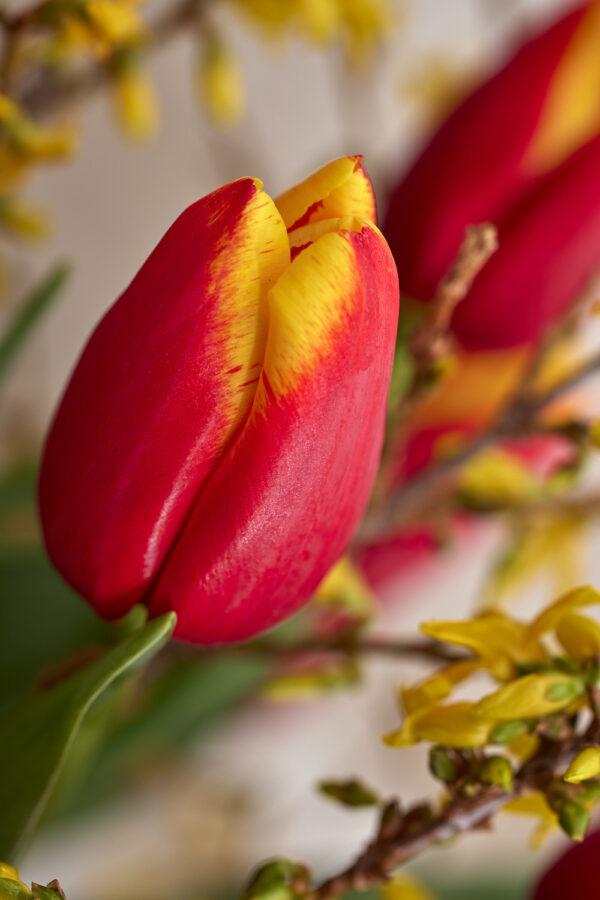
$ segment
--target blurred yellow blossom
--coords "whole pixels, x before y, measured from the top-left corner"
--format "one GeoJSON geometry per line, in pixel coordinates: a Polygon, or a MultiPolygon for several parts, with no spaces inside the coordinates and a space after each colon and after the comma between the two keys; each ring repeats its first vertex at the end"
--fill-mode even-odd
{"type": "Polygon", "coordinates": [[[566,782],[577,784],[600,775],[600,748],[596,747],[587,747],[578,754],[569,767],[564,776],[566,782]]]}
{"type": "Polygon", "coordinates": [[[22,238],[34,240],[48,236],[49,231],[49,225],[46,215],[37,207],[31,205],[21,197],[13,195],[0,195],[0,226],[9,233],[22,238]]]}
{"type": "Polygon", "coordinates": [[[600,627],[597,622],[586,616],[582,616],[575,613],[568,613],[561,618],[556,628],[556,636],[569,656],[578,661],[594,655],[600,653],[600,627]]]}
{"type": "Polygon", "coordinates": [[[514,814],[533,816],[539,820],[531,839],[532,848],[539,848],[552,831],[558,828],[558,816],[549,806],[545,797],[541,792],[534,791],[507,801],[502,810],[514,814]]]}
{"type": "Polygon", "coordinates": [[[375,601],[371,590],[361,573],[348,556],[344,556],[333,566],[317,588],[312,602],[316,607],[346,614],[355,619],[364,620],[370,618],[375,608],[375,601]]]}
{"type": "Polygon", "coordinates": [[[159,123],[159,114],[158,101],[153,83],[145,68],[139,61],[136,54],[128,53],[122,56],[115,65],[113,91],[115,111],[117,119],[124,133],[133,140],[144,141],[152,138],[157,134],[159,123]]]}
{"type": "Polygon", "coordinates": [[[579,579],[582,568],[581,555],[582,535],[585,524],[584,517],[578,512],[555,516],[538,516],[531,522],[517,523],[512,542],[496,566],[485,590],[484,601],[486,605],[494,608],[502,604],[516,591],[522,589],[542,574],[551,574],[555,591],[563,591],[579,579]]]}
{"type": "Polygon", "coordinates": [[[540,479],[536,478],[525,464],[507,452],[497,448],[479,454],[463,467],[459,480],[459,487],[466,499],[479,505],[509,505],[533,499],[541,495],[544,482],[540,479]]]}
{"type": "Polygon", "coordinates": [[[242,118],[245,108],[245,89],[241,67],[237,58],[219,35],[213,32],[205,36],[202,46],[198,80],[201,97],[209,113],[215,122],[223,126],[235,125],[242,118]]]}
{"type": "Polygon", "coordinates": [[[268,30],[275,37],[287,32],[297,31],[316,43],[324,43],[340,40],[344,45],[348,59],[352,62],[359,63],[368,59],[377,43],[389,33],[394,18],[391,0],[286,0],[235,0],[241,10],[268,30]]]}
{"type": "Polygon", "coordinates": [[[121,46],[134,44],[140,41],[144,34],[144,24],[138,10],[139,3],[135,0],[87,0],[87,2],[70,3],[60,6],[58,28],[50,46],[51,52],[67,58],[80,55],[103,59],[121,46]]]}

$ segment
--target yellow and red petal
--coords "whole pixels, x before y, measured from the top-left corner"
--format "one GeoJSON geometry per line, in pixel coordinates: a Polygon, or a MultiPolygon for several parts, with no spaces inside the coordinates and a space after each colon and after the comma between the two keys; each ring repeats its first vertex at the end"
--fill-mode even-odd
{"type": "Polygon", "coordinates": [[[326,219],[341,218],[345,216],[357,216],[376,223],[376,206],[372,186],[362,162],[362,156],[356,155],[341,158],[333,161],[315,172],[302,182],[281,195],[275,200],[288,231],[326,219]]]}
{"type": "Polygon", "coordinates": [[[39,487],[42,524],[49,553],[62,575],[106,617],[119,616],[142,598],[164,563],[167,554],[189,516],[196,497],[250,411],[264,359],[268,320],[267,293],[290,262],[286,230],[274,203],[261,189],[260,183],[248,178],[229,184],[189,207],[171,227],[129,286],[95,330],[76,367],[46,442],[39,487]]]}
{"type": "Polygon", "coordinates": [[[271,314],[265,361],[250,417],[196,500],[194,511],[164,567],[149,603],[151,615],[173,608],[178,616],[177,634],[188,641],[216,643],[245,639],[271,626],[303,605],[348,544],[368,499],[380,454],[398,311],[397,277],[390,253],[378,230],[368,223],[349,218],[305,248],[288,267],[269,294],[271,314]]]}

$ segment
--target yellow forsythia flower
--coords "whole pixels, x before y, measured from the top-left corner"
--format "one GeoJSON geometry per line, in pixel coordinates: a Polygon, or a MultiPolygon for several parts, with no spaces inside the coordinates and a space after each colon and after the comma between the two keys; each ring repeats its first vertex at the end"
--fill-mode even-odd
{"type": "Polygon", "coordinates": [[[539,746],[539,738],[535,735],[525,733],[509,741],[506,746],[510,753],[522,762],[524,762],[534,755],[539,746]]]}
{"type": "Polygon", "coordinates": [[[135,140],[147,140],[155,136],[158,129],[159,121],[158,104],[154,86],[146,71],[136,63],[127,62],[115,72],[114,91],[115,107],[117,118],[125,134],[135,140]]]}
{"type": "Polygon", "coordinates": [[[402,687],[400,695],[403,711],[409,715],[425,708],[438,704],[442,700],[450,696],[455,686],[467,678],[483,666],[479,660],[465,660],[450,665],[440,670],[416,685],[402,687]]]}
{"type": "Polygon", "coordinates": [[[370,618],[374,610],[375,604],[373,595],[368,585],[360,572],[348,557],[344,556],[336,563],[322,581],[315,592],[313,603],[320,608],[335,610],[361,620],[370,618]]]}
{"type": "Polygon", "coordinates": [[[317,43],[325,43],[331,41],[339,31],[341,20],[338,0],[299,0],[298,11],[300,28],[310,39],[317,43]]]}
{"type": "Polygon", "coordinates": [[[369,57],[376,43],[391,30],[393,18],[390,0],[338,0],[342,20],[346,28],[345,40],[347,56],[352,63],[361,63],[369,57]]]}
{"type": "Polygon", "coordinates": [[[568,768],[564,778],[566,782],[578,784],[583,781],[600,775],[600,748],[596,747],[589,747],[581,751],[568,768]]]}
{"type": "Polygon", "coordinates": [[[326,663],[309,670],[294,672],[276,677],[269,681],[263,692],[263,697],[269,701],[284,702],[300,701],[313,699],[331,691],[351,686],[357,683],[359,679],[359,673],[355,663],[351,662],[334,662],[326,663]]]}
{"type": "Polygon", "coordinates": [[[586,691],[583,679],[558,673],[555,674],[533,674],[518,678],[504,685],[478,702],[476,708],[477,712],[487,719],[506,720],[541,717],[562,709],[586,691]]]}
{"type": "Polygon", "coordinates": [[[584,522],[582,515],[578,513],[558,516],[551,516],[546,519],[539,517],[533,525],[518,530],[509,552],[505,554],[493,573],[486,591],[488,605],[495,607],[505,601],[510,594],[523,588],[536,578],[549,571],[553,578],[556,590],[560,591],[577,581],[582,568],[581,557],[581,545],[584,522]]]}
{"type": "Polygon", "coordinates": [[[20,237],[34,240],[47,236],[49,229],[48,221],[42,211],[16,196],[0,196],[0,226],[9,232],[20,237]]]}
{"type": "Polygon", "coordinates": [[[492,671],[500,680],[512,677],[515,663],[534,660],[543,660],[544,656],[542,650],[531,637],[525,624],[512,619],[500,613],[488,613],[471,620],[462,622],[446,621],[432,621],[424,623],[420,626],[422,632],[433,639],[456,644],[467,648],[477,655],[492,671]]]}
{"type": "Polygon", "coordinates": [[[580,608],[600,604],[600,593],[590,586],[584,586],[573,589],[565,594],[539,614],[528,627],[528,636],[532,639],[536,639],[549,632],[555,630],[561,619],[567,614],[580,608]]]}
{"type": "Polygon", "coordinates": [[[539,820],[531,839],[531,847],[538,848],[553,830],[558,829],[558,817],[549,806],[544,795],[540,792],[531,792],[508,801],[503,807],[504,811],[515,814],[536,816],[539,820]]]}
{"type": "Polygon", "coordinates": [[[508,505],[532,499],[540,495],[542,488],[542,484],[523,463],[501,449],[492,449],[478,455],[462,469],[459,481],[460,490],[473,502],[481,504],[508,505]]]}
{"type": "Polygon", "coordinates": [[[474,703],[466,701],[445,705],[427,707],[406,717],[401,729],[384,736],[383,741],[391,747],[400,747],[423,741],[459,748],[473,748],[483,746],[489,742],[494,723],[493,720],[486,720],[476,711],[474,703]]]}
{"type": "Polygon", "coordinates": [[[0,94],[0,123],[1,127],[0,144],[7,162],[12,156],[16,165],[44,159],[59,159],[70,155],[76,147],[76,135],[71,129],[62,127],[53,129],[40,126],[27,116],[10,98],[0,94]]]}
{"type": "Polygon", "coordinates": [[[582,616],[574,613],[567,613],[559,622],[555,629],[558,639],[569,656],[576,660],[582,660],[600,653],[600,627],[597,622],[586,616],[582,616]]]}
{"type": "Polygon", "coordinates": [[[142,22],[136,10],[130,3],[117,0],[90,0],[85,5],[86,15],[96,32],[111,45],[116,45],[134,40],[141,36],[143,28],[142,22]]]}
{"type": "Polygon", "coordinates": [[[222,40],[214,34],[205,39],[199,69],[199,85],[201,96],[213,120],[224,127],[236,124],[242,117],[245,109],[245,92],[242,71],[238,60],[222,40]]]}

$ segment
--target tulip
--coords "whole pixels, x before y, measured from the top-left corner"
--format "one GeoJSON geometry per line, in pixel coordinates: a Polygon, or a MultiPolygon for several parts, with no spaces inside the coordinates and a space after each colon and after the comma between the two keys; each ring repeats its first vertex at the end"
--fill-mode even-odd
{"type": "Polygon", "coordinates": [[[204,644],[240,641],[270,627],[300,608],[347,545],[367,502],[380,455],[398,312],[397,274],[388,248],[376,226],[373,193],[359,156],[332,162],[274,202],[254,178],[241,178],[198,201],[183,212],[94,331],[69,382],[46,441],[39,484],[41,519],[48,552],[65,579],[105,618],[119,618],[138,602],[147,605],[151,617],[172,609],[177,613],[177,637],[204,644]]]}
{"type": "MultiPolygon", "coordinates": [[[[427,304],[455,258],[468,225],[489,220],[499,228],[499,250],[488,260],[454,315],[450,327],[458,345],[452,372],[416,406],[391,474],[396,486],[410,481],[444,453],[473,439],[495,419],[514,393],[526,369],[532,345],[552,321],[567,311],[600,265],[600,118],[597,99],[600,83],[600,0],[581,4],[541,34],[524,44],[501,70],[471,94],[447,119],[392,193],[383,228],[397,263],[401,290],[415,300],[427,304]]],[[[375,586],[434,556],[438,542],[429,527],[419,525],[362,548],[357,558],[368,580],[375,586]]],[[[565,438],[549,436],[502,445],[543,478],[574,459],[572,446],[565,438]]]]}
{"type": "Polygon", "coordinates": [[[600,831],[594,831],[582,842],[570,847],[545,873],[536,886],[532,895],[532,900],[589,900],[598,896],[598,884],[600,880],[600,831]]]}
{"type": "Polygon", "coordinates": [[[482,269],[466,298],[457,306],[451,328],[462,346],[470,350],[509,348],[537,340],[548,324],[566,312],[598,269],[600,254],[600,120],[597,97],[600,86],[600,0],[581,4],[551,27],[522,46],[504,68],[471,94],[447,119],[392,194],[383,228],[398,266],[401,291],[417,300],[429,301],[457,253],[467,225],[490,220],[498,227],[499,249],[482,269]]]}

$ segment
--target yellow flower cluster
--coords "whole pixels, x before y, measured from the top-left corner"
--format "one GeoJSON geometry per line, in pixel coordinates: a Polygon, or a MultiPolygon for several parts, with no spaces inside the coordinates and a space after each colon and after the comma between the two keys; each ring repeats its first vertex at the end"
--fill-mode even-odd
{"type": "Polygon", "coordinates": [[[391,0],[236,0],[237,5],[246,13],[276,36],[292,31],[297,31],[312,41],[321,44],[339,40],[343,41],[349,61],[359,62],[369,57],[376,43],[390,31],[393,18],[391,0]]]}
{"type": "Polygon", "coordinates": [[[40,24],[52,27],[53,39],[48,51],[54,60],[70,59],[74,56],[87,56],[99,59],[104,59],[120,46],[136,44],[144,36],[144,25],[139,13],[140,0],[51,0],[40,8],[40,24]]]}
{"type": "MultiPolygon", "coordinates": [[[[440,746],[432,751],[432,771],[445,781],[443,765],[453,766],[451,753],[472,752],[491,745],[505,745],[510,754],[523,762],[537,751],[541,734],[549,737],[566,727],[573,728],[579,712],[590,707],[590,698],[600,686],[600,625],[581,610],[600,603],[600,594],[588,586],[569,591],[528,623],[499,612],[484,613],[466,621],[431,621],[420,626],[425,636],[463,648],[472,655],[451,663],[418,684],[402,688],[399,696],[405,717],[401,727],[383,738],[392,748],[427,741],[440,746]],[[477,673],[496,683],[495,689],[476,699],[461,699],[448,702],[458,686],[477,673]]],[[[536,842],[559,823],[571,837],[582,838],[589,819],[588,807],[599,799],[600,783],[589,780],[600,777],[600,747],[590,744],[576,756],[562,778],[563,788],[549,787],[547,794],[534,790],[510,800],[504,808],[510,812],[537,815],[540,819],[536,842]],[[589,787],[570,798],[565,787],[589,781],[589,787]]],[[[510,793],[513,771],[505,756],[481,756],[480,781],[500,785],[510,793]]]]}
{"type": "Polygon", "coordinates": [[[400,697],[405,717],[401,728],[386,736],[385,741],[392,746],[403,746],[423,740],[458,748],[480,747],[493,742],[501,732],[508,733],[505,724],[537,719],[562,711],[576,711],[586,695],[585,661],[600,652],[600,628],[594,620],[578,612],[583,607],[600,603],[600,594],[589,586],[571,591],[549,607],[530,623],[525,623],[500,612],[485,613],[465,622],[435,621],[425,623],[420,627],[424,634],[438,641],[457,645],[471,652],[473,657],[449,665],[418,685],[402,688],[400,697]],[[477,671],[485,672],[502,685],[478,700],[463,700],[446,704],[456,687],[477,671]]]}
{"type": "Polygon", "coordinates": [[[24,113],[9,97],[0,93],[0,225],[5,231],[26,238],[43,236],[47,230],[45,218],[41,212],[16,195],[15,191],[39,163],[66,159],[74,152],[77,142],[75,133],[69,127],[42,127],[24,113]]]}
{"type": "Polygon", "coordinates": [[[62,159],[69,156],[75,150],[76,140],[74,133],[68,128],[46,128],[37,124],[30,118],[6,95],[0,93],[0,192],[10,190],[20,184],[31,165],[43,161],[62,159]]]}

